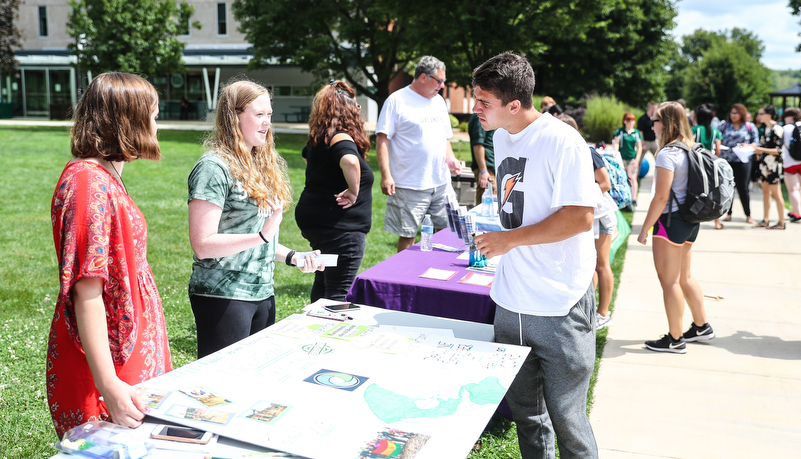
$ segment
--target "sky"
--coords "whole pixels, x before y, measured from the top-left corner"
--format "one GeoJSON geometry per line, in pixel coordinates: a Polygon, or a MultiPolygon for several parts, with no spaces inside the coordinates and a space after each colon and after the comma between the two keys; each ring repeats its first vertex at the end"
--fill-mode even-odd
{"type": "Polygon", "coordinates": [[[797,35],[801,31],[800,16],[793,16],[786,0],[678,0],[678,14],[673,34],[678,38],[691,33],[698,28],[716,31],[738,27],[755,33],[762,41],[765,47],[762,59],[764,65],[774,70],[801,69],[801,54],[794,51],[795,47],[801,42],[801,36],[797,35]]]}

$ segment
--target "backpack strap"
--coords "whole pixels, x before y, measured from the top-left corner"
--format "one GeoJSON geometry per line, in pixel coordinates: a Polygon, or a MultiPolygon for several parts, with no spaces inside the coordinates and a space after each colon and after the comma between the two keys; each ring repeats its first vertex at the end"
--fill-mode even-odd
{"type": "MultiPolygon", "coordinates": [[[[690,149],[684,142],[680,141],[676,141],[669,144],[663,148],[674,147],[685,151],[689,156],[690,149]]],[[[668,202],[668,206],[672,208],[672,203],[675,199],[676,204],[679,205],[678,201],[673,190],[671,185],[669,198],[668,202]]],[[[671,217],[672,212],[669,210],[668,212],[667,227],[670,227],[672,218],[671,217]]]]}
{"type": "Polygon", "coordinates": [[[689,153],[690,149],[684,142],[680,141],[676,141],[674,142],[669,144],[662,148],[673,147],[675,147],[685,151],[689,153]]]}

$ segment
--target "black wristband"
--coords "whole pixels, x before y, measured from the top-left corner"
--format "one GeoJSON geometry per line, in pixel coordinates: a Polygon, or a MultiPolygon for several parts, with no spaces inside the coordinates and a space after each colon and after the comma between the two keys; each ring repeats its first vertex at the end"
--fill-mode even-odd
{"type": "Polygon", "coordinates": [[[285,261],[285,263],[289,266],[297,266],[292,263],[292,259],[296,253],[296,251],[292,250],[290,250],[287,255],[285,261]]]}
{"type": "Polygon", "coordinates": [[[265,238],[263,234],[259,231],[258,233],[260,237],[264,242],[265,244],[269,244],[268,240],[265,238]]]}

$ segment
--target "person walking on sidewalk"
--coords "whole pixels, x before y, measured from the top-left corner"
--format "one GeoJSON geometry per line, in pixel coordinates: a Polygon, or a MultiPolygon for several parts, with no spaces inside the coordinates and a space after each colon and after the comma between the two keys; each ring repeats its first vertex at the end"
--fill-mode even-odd
{"type": "Polygon", "coordinates": [[[760,144],[751,144],[759,158],[757,163],[759,172],[758,181],[760,182],[763,194],[763,220],[752,227],[756,228],[765,228],[775,230],[785,230],[785,205],[781,189],[781,184],[784,178],[782,155],[782,148],[784,133],[783,128],[774,120],[775,110],[772,105],[767,105],[760,108],[757,113],[757,121],[764,126],[764,132],[760,137],[760,144]],[[778,223],[774,225],[769,225],[770,203],[771,195],[775,201],[778,214],[778,223]]]}
{"type": "Polygon", "coordinates": [[[640,162],[643,152],[643,146],[642,137],[640,131],[635,128],[636,118],[633,113],[625,112],[623,119],[623,126],[617,129],[613,135],[613,144],[615,151],[619,151],[623,161],[623,165],[627,173],[632,193],[632,208],[637,206],[638,186],[638,176],[640,168],[640,162]]]}
{"type": "MultiPolygon", "coordinates": [[[[743,161],[734,153],[734,148],[744,144],[752,144],[759,141],[757,130],[756,126],[746,120],[747,110],[743,104],[736,103],[732,106],[729,116],[729,120],[720,124],[720,130],[723,136],[722,144],[728,148],[722,151],[721,156],[728,161],[734,173],[735,184],[746,218],[746,223],[753,224],[755,223],[750,214],[750,198],[748,185],[751,174],[751,160],[743,161]]],[[[733,209],[732,205],[723,221],[731,221],[733,209]]]]}
{"type": "Polygon", "coordinates": [[[643,141],[642,155],[644,156],[646,152],[651,152],[654,156],[658,151],[658,145],[655,134],[652,127],[652,117],[658,105],[656,102],[652,101],[647,104],[647,111],[637,120],[637,128],[641,133],[643,141]]]}
{"type": "Polygon", "coordinates": [[[782,150],[783,165],[784,165],[785,182],[791,207],[791,211],[788,215],[791,222],[795,223],[801,221],[801,162],[795,159],[790,156],[789,148],[793,130],[795,124],[801,121],[801,109],[794,107],[786,109],[783,114],[784,120],[784,136],[782,150]]]}
{"type": "Polygon", "coordinates": [[[655,178],[655,194],[651,202],[637,241],[646,245],[649,228],[653,227],[653,260],[663,292],[664,303],[670,332],[657,340],[644,342],[647,349],[660,352],[686,353],[686,342],[712,339],[715,335],[706,318],[701,288],[691,273],[691,248],[698,234],[700,223],[691,224],[682,219],[678,206],[686,199],[689,169],[689,161],[687,152],[675,146],[676,141],[692,146],[693,138],[683,108],[677,102],[667,102],[660,105],[654,116],[654,130],[662,147],[656,159],[655,178]],[[685,299],[689,305],[693,316],[693,323],[688,331],[682,334],[685,299]],[[675,200],[670,199],[671,189],[675,196],[675,200]]]}

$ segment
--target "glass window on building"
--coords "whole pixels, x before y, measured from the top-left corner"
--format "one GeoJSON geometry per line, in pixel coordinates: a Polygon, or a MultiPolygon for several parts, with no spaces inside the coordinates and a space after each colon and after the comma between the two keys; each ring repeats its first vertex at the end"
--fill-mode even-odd
{"type": "Polygon", "coordinates": [[[298,97],[308,97],[312,96],[312,88],[309,86],[293,86],[292,89],[292,95],[298,97]]]}
{"type": "Polygon", "coordinates": [[[70,75],[70,70],[50,70],[49,73],[51,104],[64,105],[71,105],[70,75]]]}
{"type": "Polygon", "coordinates": [[[168,100],[170,95],[168,79],[166,76],[155,76],[152,82],[157,91],[159,95],[160,105],[162,100],[168,100]]]}
{"type": "Polygon", "coordinates": [[[37,70],[25,69],[24,74],[24,91],[26,114],[29,116],[39,117],[37,116],[47,117],[49,113],[45,70],[37,70]]]}
{"type": "Polygon", "coordinates": [[[217,4],[217,19],[218,35],[227,35],[227,7],[226,3],[222,2],[217,4]]]}
{"type": "Polygon", "coordinates": [[[202,74],[198,72],[189,72],[186,74],[187,78],[187,97],[190,101],[199,100],[205,100],[205,87],[203,83],[202,74]]]}
{"type": "Polygon", "coordinates": [[[291,96],[291,86],[273,86],[272,88],[272,92],[273,96],[291,96]]]}
{"type": "Polygon", "coordinates": [[[39,32],[39,37],[48,37],[47,6],[38,6],[39,32]]]}
{"type": "Polygon", "coordinates": [[[178,21],[178,27],[179,35],[186,36],[190,35],[190,16],[180,11],[178,21]]]}

